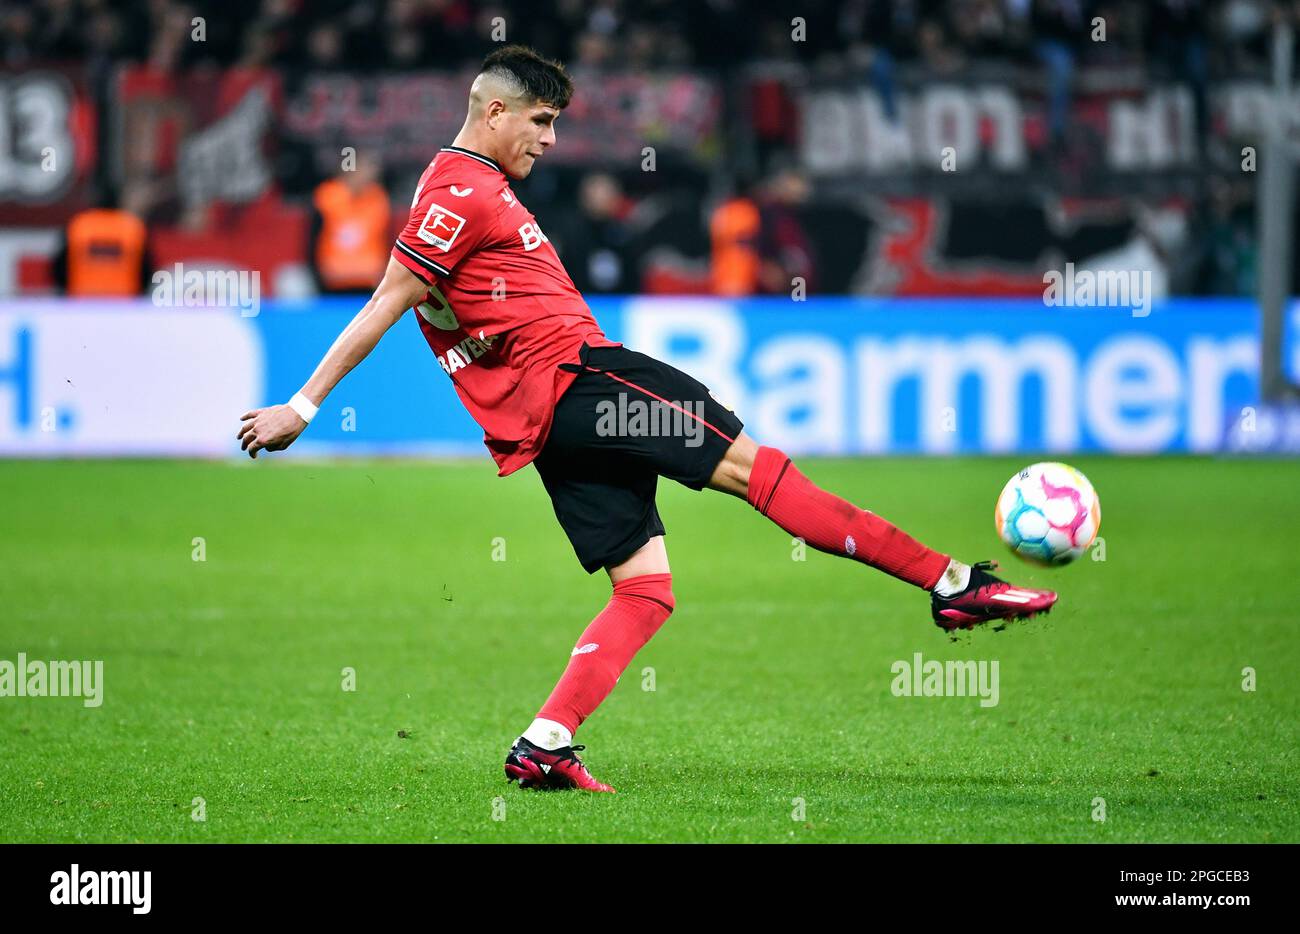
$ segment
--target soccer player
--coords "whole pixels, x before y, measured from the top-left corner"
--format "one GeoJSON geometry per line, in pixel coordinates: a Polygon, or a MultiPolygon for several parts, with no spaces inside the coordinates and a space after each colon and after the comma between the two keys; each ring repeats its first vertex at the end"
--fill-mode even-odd
{"type": "Polygon", "coordinates": [[[507,46],[488,55],[471,86],[467,118],[454,142],[437,153],[419,180],[408,222],[393,248],[386,272],[371,298],[338,337],[306,384],[287,403],[246,412],[238,436],[249,455],[286,449],[302,432],[332,389],[409,309],[460,398],[480,426],[502,477],[533,463],[582,566],[589,574],[604,568],[613,584],[610,601],[578,637],[560,681],[506,756],[505,773],[523,787],[614,791],[593,777],[577,755],[572,736],[612,690],[621,673],[675,609],[670,570],[655,498],[658,477],[667,477],[695,490],[712,489],[733,495],[814,548],[877,568],[930,593],[933,621],[947,631],[1048,611],[1058,598],[1050,591],[1016,588],[990,574],[991,563],[964,564],[924,545],[887,521],[816,486],[780,449],[759,445],[742,431],[742,422],[692,376],[605,338],[536,219],[511,191],[510,179],[523,179],[556,140],[555,123],[574,90],[562,66],[523,46],[507,46]],[[682,429],[676,432],[611,430],[607,414],[637,404],[654,407],[649,416],[682,429]]]}

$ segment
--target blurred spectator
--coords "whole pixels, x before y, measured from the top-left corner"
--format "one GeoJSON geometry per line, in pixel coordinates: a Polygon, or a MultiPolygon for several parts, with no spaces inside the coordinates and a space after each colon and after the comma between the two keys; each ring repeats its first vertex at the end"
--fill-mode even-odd
{"type": "Polygon", "coordinates": [[[1077,53],[1086,35],[1087,25],[1083,0],[1033,0],[1031,11],[1031,24],[1035,40],[1035,55],[1047,70],[1048,118],[1050,138],[1055,147],[1063,144],[1066,132],[1077,53]]]}
{"type": "Polygon", "coordinates": [[[710,278],[713,294],[738,297],[754,294],[759,288],[760,259],[758,249],[761,219],[758,205],[749,194],[748,187],[742,182],[733,196],[726,199],[713,210],[709,223],[711,243],[710,278]]]}
{"type": "Polygon", "coordinates": [[[786,169],[779,172],[766,182],[758,202],[760,218],[760,232],[758,244],[760,291],[769,294],[790,294],[795,277],[802,279],[806,289],[810,291],[816,286],[815,259],[811,241],[800,215],[811,194],[809,182],[803,174],[793,169],[786,169]]]}
{"type": "Polygon", "coordinates": [[[898,62],[915,57],[922,13],[920,0],[859,0],[846,6],[843,25],[851,42],[861,41],[865,48],[868,81],[880,98],[885,115],[891,122],[898,118],[896,79],[898,62]]]}
{"type": "Polygon", "coordinates": [[[584,176],[579,185],[577,211],[558,227],[554,239],[576,287],[582,292],[625,294],[639,291],[639,280],[634,257],[630,249],[633,235],[630,222],[633,202],[625,196],[617,180],[607,173],[597,172],[584,176]]]}
{"type": "Polygon", "coordinates": [[[584,33],[578,38],[577,47],[577,53],[574,66],[594,68],[607,67],[614,61],[614,45],[608,37],[599,33],[589,31],[584,33]]]}
{"type": "Polygon", "coordinates": [[[1187,84],[1193,97],[1197,144],[1202,155],[1206,151],[1209,129],[1207,38],[1207,12],[1203,0],[1152,0],[1149,9],[1148,34],[1151,38],[1154,60],[1165,67],[1174,78],[1187,84]]]}
{"type": "Polygon", "coordinates": [[[921,23],[918,34],[918,43],[924,65],[929,73],[938,76],[950,75],[960,69],[964,63],[963,57],[956,47],[951,44],[941,21],[936,18],[928,18],[921,23]]]}
{"type": "Polygon", "coordinates": [[[1227,0],[1218,21],[1218,35],[1223,45],[1223,52],[1228,68],[1238,70],[1248,67],[1251,63],[1265,58],[1271,0],[1227,0]]]}
{"type": "Polygon", "coordinates": [[[713,293],[721,295],[738,296],[757,294],[791,294],[795,277],[803,278],[806,290],[815,286],[815,265],[812,244],[800,216],[810,194],[809,182],[800,172],[785,168],[761,183],[755,196],[744,186],[716,207],[709,221],[712,245],[710,272],[713,293]]]}
{"type": "Polygon", "coordinates": [[[1010,4],[999,0],[955,0],[948,7],[948,22],[955,42],[968,55],[985,59],[1006,56],[1012,51],[1015,38],[1010,20],[1010,4]]]}
{"type": "Polygon", "coordinates": [[[39,55],[47,59],[68,59],[80,56],[84,47],[81,35],[81,24],[76,0],[46,0],[38,5],[41,13],[39,55]]]}
{"type": "Polygon", "coordinates": [[[120,208],[111,194],[106,191],[97,197],[95,207],[74,214],[67,225],[63,247],[54,259],[53,270],[55,281],[67,295],[77,297],[129,297],[138,295],[146,290],[151,270],[147,247],[147,231],[135,190],[130,188],[120,208]]]}
{"type": "Polygon", "coordinates": [[[407,70],[422,67],[424,56],[423,24],[420,19],[420,4],[414,0],[390,0],[382,25],[382,46],[385,52],[383,59],[385,67],[397,70],[407,70]]]}
{"type": "Polygon", "coordinates": [[[1222,295],[1253,295],[1256,288],[1256,265],[1255,212],[1248,186],[1240,181],[1216,177],[1211,180],[1209,195],[1200,207],[1198,252],[1199,260],[1194,290],[1199,294],[1222,295]]]}
{"type": "MultiPolygon", "coordinates": [[[[1085,52],[1081,57],[1083,64],[1095,68],[1124,68],[1144,65],[1146,34],[1143,8],[1115,0],[1104,0],[1091,9],[1090,24],[1100,18],[1106,41],[1088,41],[1085,46],[1085,52]]],[[[1095,26],[1089,25],[1089,39],[1095,26]]]]}
{"type": "Polygon", "coordinates": [[[0,14],[0,47],[3,51],[4,62],[11,67],[22,67],[32,60],[36,51],[36,22],[34,10],[28,6],[7,6],[0,14]]]}
{"type": "Polygon", "coordinates": [[[313,219],[309,253],[319,289],[324,292],[346,292],[371,290],[378,283],[386,266],[391,245],[391,204],[381,181],[379,163],[367,153],[357,153],[355,167],[321,183],[313,193],[313,219]]]}
{"type": "Polygon", "coordinates": [[[339,67],[345,64],[344,54],[345,50],[343,32],[335,23],[322,23],[312,29],[307,38],[305,63],[309,68],[328,69],[339,67]]]}

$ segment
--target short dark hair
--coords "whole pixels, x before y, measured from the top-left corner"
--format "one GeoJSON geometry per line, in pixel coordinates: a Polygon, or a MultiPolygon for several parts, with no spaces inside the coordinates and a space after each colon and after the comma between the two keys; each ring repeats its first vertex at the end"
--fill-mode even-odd
{"type": "Polygon", "coordinates": [[[486,56],[482,63],[481,72],[511,77],[522,87],[526,96],[534,103],[545,103],[562,110],[568,106],[573,93],[573,84],[561,63],[546,58],[530,47],[519,44],[511,44],[496,50],[486,56]]]}

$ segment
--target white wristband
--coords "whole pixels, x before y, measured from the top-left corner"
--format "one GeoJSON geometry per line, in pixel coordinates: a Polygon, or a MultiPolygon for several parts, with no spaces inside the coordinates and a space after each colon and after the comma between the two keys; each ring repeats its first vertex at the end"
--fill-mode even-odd
{"type": "Polygon", "coordinates": [[[305,422],[310,423],[317,413],[319,409],[317,405],[313,403],[302,393],[298,392],[288,401],[288,406],[294,410],[305,422]]]}

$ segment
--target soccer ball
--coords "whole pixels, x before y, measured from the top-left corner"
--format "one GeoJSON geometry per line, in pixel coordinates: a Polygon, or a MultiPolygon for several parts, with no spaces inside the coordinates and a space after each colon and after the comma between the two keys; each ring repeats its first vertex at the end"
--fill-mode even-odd
{"type": "Polygon", "coordinates": [[[1063,463],[1045,462],[1031,465],[1014,475],[1004,487],[995,508],[995,523],[998,534],[1007,546],[1020,557],[1040,565],[1064,565],[1080,557],[1097,537],[1100,521],[1100,502],[1092,486],[1082,473],[1063,463]]]}

